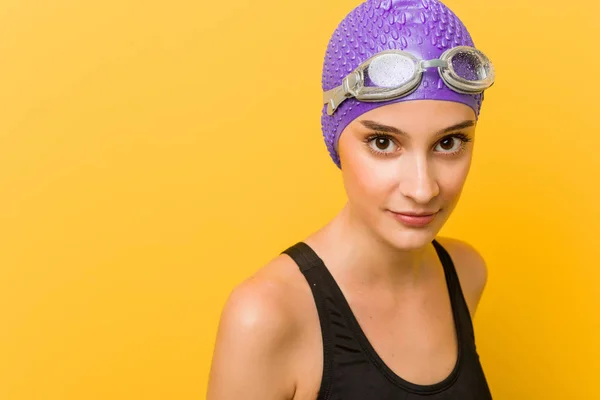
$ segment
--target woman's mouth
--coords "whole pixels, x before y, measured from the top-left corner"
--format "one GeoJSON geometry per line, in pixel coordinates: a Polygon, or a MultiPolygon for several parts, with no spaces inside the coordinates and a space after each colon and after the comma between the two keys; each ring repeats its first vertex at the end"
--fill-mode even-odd
{"type": "Polygon", "coordinates": [[[435,218],[439,211],[429,212],[425,211],[421,212],[414,212],[410,211],[402,212],[396,212],[390,211],[396,220],[400,222],[409,227],[423,227],[431,223],[435,218]]]}

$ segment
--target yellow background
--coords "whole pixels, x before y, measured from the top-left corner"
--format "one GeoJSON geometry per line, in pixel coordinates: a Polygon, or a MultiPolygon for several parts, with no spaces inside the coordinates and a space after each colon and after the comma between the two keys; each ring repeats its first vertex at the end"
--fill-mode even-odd
{"type": "MultiPolygon", "coordinates": [[[[55,0],[51,1],[5,0],[0,4],[0,400],[41,399],[203,399],[220,310],[231,288],[289,245],[321,226],[339,210],[345,198],[338,170],[329,159],[320,134],[320,71],[327,40],[339,21],[360,1],[354,0],[233,0],[227,1],[55,0]]],[[[597,386],[600,369],[600,301],[598,176],[600,172],[598,133],[598,45],[600,4],[596,1],[503,0],[499,1],[446,0],[448,5],[465,21],[478,46],[491,57],[497,68],[497,83],[487,94],[481,117],[473,167],[459,206],[442,233],[469,241],[481,251],[489,264],[489,283],[475,321],[478,346],[495,399],[600,399],[597,386]]]]}

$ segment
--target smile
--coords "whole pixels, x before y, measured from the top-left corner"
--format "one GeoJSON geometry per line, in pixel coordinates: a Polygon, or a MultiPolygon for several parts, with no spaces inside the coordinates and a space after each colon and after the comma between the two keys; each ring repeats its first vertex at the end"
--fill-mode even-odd
{"type": "Polygon", "coordinates": [[[418,213],[414,212],[396,212],[390,211],[396,220],[409,227],[423,227],[431,223],[435,218],[440,211],[432,212],[422,212],[418,213]]]}

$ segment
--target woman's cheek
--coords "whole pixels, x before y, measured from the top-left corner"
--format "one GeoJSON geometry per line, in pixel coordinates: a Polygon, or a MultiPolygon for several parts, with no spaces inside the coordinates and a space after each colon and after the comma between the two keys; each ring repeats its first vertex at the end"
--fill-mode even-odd
{"type": "Polygon", "coordinates": [[[459,197],[463,189],[469,171],[470,163],[467,159],[465,162],[458,164],[453,168],[445,168],[441,169],[443,172],[442,179],[440,179],[441,187],[441,195],[447,200],[458,200],[457,197],[459,197]]]}
{"type": "Polygon", "coordinates": [[[365,207],[378,209],[385,204],[387,195],[393,190],[395,177],[385,166],[379,165],[374,165],[374,163],[365,163],[362,168],[354,170],[350,178],[352,189],[352,194],[355,204],[358,202],[365,207]]]}

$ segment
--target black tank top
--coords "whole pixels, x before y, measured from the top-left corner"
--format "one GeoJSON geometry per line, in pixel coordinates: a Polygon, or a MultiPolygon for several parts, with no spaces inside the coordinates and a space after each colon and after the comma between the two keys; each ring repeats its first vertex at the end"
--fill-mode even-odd
{"type": "Polygon", "coordinates": [[[448,253],[435,239],[433,244],[443,266],[452,309],[458,343],[458,359],[452,372],[443,381],[429,385],[419,385],[406,381],[394,373],[377,354],[360,327],[341,290],[319,256],[305,242],[300,242],[281,252],[289,255],[298,265],[311,288],[318,313],[322,332],[324,361],[322,379],[317,400],[414,400],[418,399],[437,400],[488,400],[492,398],[476,349],[472,322],[451,257],[448,253]]]}

